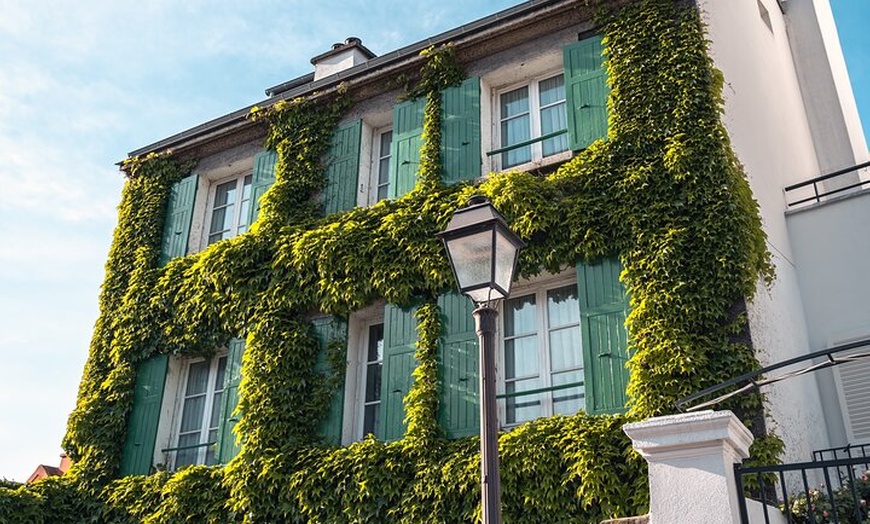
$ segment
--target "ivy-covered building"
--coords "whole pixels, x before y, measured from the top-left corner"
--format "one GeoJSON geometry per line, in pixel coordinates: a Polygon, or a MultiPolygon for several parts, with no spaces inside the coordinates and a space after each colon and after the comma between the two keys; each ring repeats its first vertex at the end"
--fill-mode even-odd
{"type": "MultiPolygon", "coordinates": [[[[770,323],[802,308],[793,268],[781,263],[785,205],[769,196],[793,179],[809,178],[824,168],[815,152],[837,138],[817,130],[809,106],[831,86],[805,85],[807,73],[824,66],[803,58],[788,24],[809,24],[824,2],[759,0],[734,2],[534,0],[378,57],[353,37],[312,60],[315,72],[268,89],[265,100],[133,152],[123,165],[126,182],[101,297],[101,313],[64,445],[74,464],[70,474],[26,488],[0,487],[0,516],[11,522],[47,522],[49,518],[117,522],[474,522],[478,510],[478,350],[469,301],[458,293],[438,233],[472,194],[487,195],[528,245],[519,258],[520,277],[500,311],[498,370],[504,515],[508,522],[591,522],[643,512],[647,503],[645,467],[620,429],[624,422],[671,412],[675,400],[760,365],[809,348],[790,330],[770,323]],[[750,55],[739,52],[748,41],[761,46],[750,55]]],[[[759,436],[753,451],[756,460],[775,460],[785,442],[799,450],[828,443],[825,431],[769,431],[761,397],[747,394],[728,403],[759,436]]],[[[802,384],[800,415],[821,402],[818,386],[802,384]]],[[[798,416],[772,398],[773,418],[798,416]]],[[[842,109],[843,129],[851,133],[851,113],[842,109]]]]}

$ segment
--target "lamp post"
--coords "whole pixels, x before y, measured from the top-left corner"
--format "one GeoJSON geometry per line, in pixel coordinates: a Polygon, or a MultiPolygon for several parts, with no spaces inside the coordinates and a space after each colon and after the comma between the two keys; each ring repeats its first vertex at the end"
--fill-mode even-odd
{"type": "Polygon", "coordinates": [[[495,358],[495,336],[497,316],[497,301],[507,297],[512,283],[519,251],[524,245],[521,239],[509,228],[505,219],[485,197],[475,196],[469,200],[467,206],[456,211],[446,229],[438,235],[445,243],[453,271],[461,292],[471,299],[476,307],[473,313],[480,345],[481,459],[482,524],[501,524],[500,481],[497,438],[498,422],[496,407],[495,358]]]}

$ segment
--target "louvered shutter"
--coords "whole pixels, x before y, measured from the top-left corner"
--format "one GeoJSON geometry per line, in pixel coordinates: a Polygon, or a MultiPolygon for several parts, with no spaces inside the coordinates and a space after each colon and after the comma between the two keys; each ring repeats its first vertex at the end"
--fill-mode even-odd
{"type": "Polygon", "coordinates": [[[191,175],[173,184],[170,190],[164,224],[163,237],[159,263],[163,265],[173,258],[186,255],[198,179],[196,175],[191,175]]]}
{"type": "Polygon", "coordinates": [[[441,343],[439,347],[439,372],[441,383],[439,418],[448,438],[459,438],[479,434],[480,422],[479,383],[479,345],[473,315],[474,305],[466,296],[451,292],[439,296],[438,305],[441,310],[443,326],[441,343]]]}
{"type": "Polygon", "coordinates": [[[394,108],[394,124],[389,177],[389,198],[398,198],[411,191],[416,183],[416,175],[419,169],[422,128],[426,98],[419,98],[398,104],[394,108]]]}
{"type": "MultiPolygon", "coordinates": [[[[849,436],[849,440],[852,444],[870,442],[870,360],[864,359],[836,366],[842,391],[843,407],[849,436]]],[[[870,351],[870,347],[863,347],[848,352],[844,354],[866,353],[870,351]]]]}
{"type": "Polygon", "coordinates": [[[618,278],[622,267],[617,258],[607,258],[592,264],[578,263],[576,267],[579,303],[581,318],[581,332],[584,354],[584,377],[586,396],[586,411],[591,414],[619,413],[624,411],[627,398],[626,389],[629,375],[626,366],[628,359],[628,337],[624,322],[630,305],[623,285],[618,278]]]}
{"type": "Polygon", "coordinates": [[[480,109],[480,81],[478,77],[470,77],[458,86],[448,88],[442,94],[443,106],[442,129],[442,150],[443,182],[448,185],[464,180],[475,180],[481,176],[480,109]]]}
{"type": "Polygon", "coordinates": [[[326,160],[327,167],[326,174],[327,184],[324,190],[324,210],[326,214],[349,210],[356,206],[359,165],[361,126],[361,119],[357,121],[338,127],[333,136],[326,160]]]}
{"type": "Polygon", "coordinates": [[[129,416],[127,431],[123,448],[120,469],[121,476],[150,474],[152,464],[168,363],[168,355],[162,354],[153,356],[140,363],[134,390],[133,406],[129,416]]]}
{"type": "Polygon", "coordinates": [[[572,150],[578,151],[587,148],[594,140],[607,137],[607,100],[609,92],[602,55],[603,49],[600,36],[595,36],[563,48],[563,52],[568,119],[569,145],[572,150]]]}
{"type": "Polygon", "coordinates": [[[275,167],[278,157],[277,152],[268,150],[259,153],[255,156],[252,176],[251,193],[251,200],[248,217],[248,223],[249,227],[254,224],[259,215],[260,205],[260,199],[272,184],[275,179],[275,167]]]}
{"type": "Polygon", "coordinates": [[[334,445],[341,445],[344,402],[344,370],[334,370],[330,368],[327,356],[330,343],[335,340],[347,341],[347,323],[342,319],[334,317],[323,317],[312,320],[312,324],[320,349],[315,367],[316,372],[325,374],[335,372],[340,372],[342,377],[341,386],[332,392],[330,407],[326,417],[319,424],[319,434],[325,437],[328,442],[334,445]]]}
{"type": "Polygon", "coordinates": [[[227,366],[224,379],[224,386],[217,441],[217,460],[221,463],[226,463],[236,456],[240,450],[236,437],[232,432],[238,421],[238,416],[235,412],[239,398],[238,388],[241,381],[242,358],[246,342],[242,339],[233,339],[229,342],[227,361],[227,366]]]}
{"type": "Polygon", "coordinates": [[[404,436],[406,429],[404,421],[404,398],[408,393],[413,380],[412,373],[416,365],[414,356],[416,339],[416,320],[414,316],[415,308],[402,308],[388,304],[385,308],[384,343],[384,353],[382,381],[380,426],[378,437],[387,440],[395,440],[404,436]]]}

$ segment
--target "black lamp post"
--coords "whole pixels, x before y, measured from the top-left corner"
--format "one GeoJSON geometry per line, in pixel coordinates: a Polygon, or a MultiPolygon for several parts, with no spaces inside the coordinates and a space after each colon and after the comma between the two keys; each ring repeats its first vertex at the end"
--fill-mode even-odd
{"type": "Polygon", "coordinates": [[[498,422],[496,407],[495,362],[495,337],[497,314],[496,301],[507,297],[512,283],[519,251],[525,244],[508,226],[504,218],[485,197],[476,196],[470,199],[467,206],[456,211],[446,229],[438,235],[445,243],[453,271],[461,292],[469,297],[475,304],[476,308],[473,313],[480,344],[481,453],[482,524],[501,524],[500,481],[497,438],[498,422]]]}

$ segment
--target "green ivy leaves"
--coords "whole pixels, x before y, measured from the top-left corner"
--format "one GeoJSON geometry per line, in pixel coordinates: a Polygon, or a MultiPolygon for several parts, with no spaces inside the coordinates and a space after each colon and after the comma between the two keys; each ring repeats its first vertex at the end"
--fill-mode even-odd
{"type": "MultiPolygon", "coordinates": [[[[42,522],[54,515],[98,515],[110,522],[275,522],[474,522],[479,510],[477,439],[446,442],[437,423],[439,380],[435,355],[441,331],[438,308],[432,297],[454,286],[443,248],[434,236],[472,193],[489,196],[528,245],[520,257],[520,273],[526,277],[619,252],[633,309],[628,319],[633,348],[628,417],[557,417],[532,421],[500,437],[506,522],[597,522],[606,517],[642,512],[646,504],[645,463],[634,453],[620,428],[625,421],[669,412],[675,399],[758,365],[751,349],[734,338],[744,329],[746,319],[733,308],[752,296],[759,279],[772,277],[757,207],[721,122],[721,76],[712,65],[698,13],[667,0],[641,0],[600,16],[611,86],[609,140],[596,142],[547,177],[515,172],[492,175],[479,184],[444,187],[441,181],[441,90],[460,83],[465,76],[451,45],[423,52],[427,59],[407,97],[427,97],[417,188],[402,198],[321,218],[318,195],[325,184],[321,162],[334,129],[351,104],[352,86],[333,96],[291,100],[251,114],[266,127],[266,146],[277,151],[276,181],[263,198],[259,218],[251,232],[157,267],[168,189],[191,169],[166,155],[131,160],[106,273],[90,354],[64,444],[76,464],[70,476],[29,488],[0,487],[0,518],[13,522],[42,522]],[[243,438],[242,453],[224,468],[194,467],[181,472],[115,480],[138,363],[155,352],[206,355],[233,336],[246,337],[238,432],[243,438]],[[407,437],[391,444],[370,439],[339,449],[320,447],[316,429],[338,377],[314,372],[318,346],[307,321],[316,313],[345,316],[380,299],[405,305],[417,297],[425,299],[419,308],[415,379],[406,401],[407,437]]],[[[748,421],[761,413],[761,398],[747,395],[730,405],[748,421]]],[[[773,461],[782,444],[769,436],[752,448],[757,460],[773,461]]]]}

